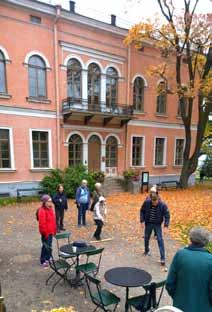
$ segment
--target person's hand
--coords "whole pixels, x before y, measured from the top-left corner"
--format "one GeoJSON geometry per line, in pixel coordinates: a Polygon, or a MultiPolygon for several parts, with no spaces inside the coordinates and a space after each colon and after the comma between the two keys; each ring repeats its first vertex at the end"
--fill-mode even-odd
{"type": "Polygon", "coordinates": [[[169,228],[168,227],[164,227],[164,234],[167,235],[169,234],[169,228]]]}

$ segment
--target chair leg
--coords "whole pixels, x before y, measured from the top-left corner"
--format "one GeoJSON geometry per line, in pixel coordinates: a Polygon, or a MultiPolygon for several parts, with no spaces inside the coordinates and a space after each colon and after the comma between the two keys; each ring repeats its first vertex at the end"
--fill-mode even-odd
{"type": "Polygon", "coordinates": [[[45,284],[47,285],[50,279],[54,276],[55,272],[53,272],[47,279],[45,284]]]}
{"type": "Polygon", "coordinates": [[[61,276],[57,281],[52,287],[52,291],[53,293],[56,286],[63,278],[61,276]]]}

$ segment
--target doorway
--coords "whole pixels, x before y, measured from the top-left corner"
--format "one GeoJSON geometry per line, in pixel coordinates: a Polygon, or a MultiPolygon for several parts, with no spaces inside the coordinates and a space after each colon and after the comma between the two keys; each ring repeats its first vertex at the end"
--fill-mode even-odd
{"type": "Polygon", "coordinates": [[[101,142],[98,136],[97,135],[93,135],[89,138],[88,143],[88,167],[89,171],[100,171],[101,165],[101,142]]]}

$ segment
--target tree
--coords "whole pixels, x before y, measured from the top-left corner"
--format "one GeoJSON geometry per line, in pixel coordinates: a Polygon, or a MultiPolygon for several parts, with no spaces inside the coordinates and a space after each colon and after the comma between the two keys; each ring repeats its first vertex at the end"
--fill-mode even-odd
{"type": "MultiPolygon", "coordinates": [[[[190,176],[196,169],[199,155],[209,114],[212,110],[212,15],[195,15],[195,11],[199,0],[184,0],[184,7],[182,15],[175,15],[176,10],[172,0],[157,0],[162,15],[166,22],[161,24],[161,20],[156,19],[154,22],[146,22],[137,24],[130,29],[128,35],[125,40],[125,44],[134,44],[136,48],[141,48],[146,42],[150,41],[153,46],[161,51],[162,55],[166,57],[166,62],[157,66],[151,67],[148,72],[152,75],[156,75],[166,83],[166,92],[177,95],[179,106],[179,113],[181,116],[185,131],[185,144],[182,169],[180,179],[180,185],[184,188],[188,186],[188,180],[190,176]],[[192,114],[196,108],[198,112],[197,129],[195,137],[195,146],[192,151],[191,137],[192,114]]],[[[157,92],[165,92],[158,89],[157,92]]]]}

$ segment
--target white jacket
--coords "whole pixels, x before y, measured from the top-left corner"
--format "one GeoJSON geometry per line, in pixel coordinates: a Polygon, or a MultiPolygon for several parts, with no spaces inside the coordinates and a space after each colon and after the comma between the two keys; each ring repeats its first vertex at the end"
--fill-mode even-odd
{"type": "Polygon", "coordinates": [[[100,203],[99,201],[95,204],[94,208],[93,215],[94,220],[99,220],[104,221],[104,217],[105,217],[107,213],[107,209],[105,203],[100,203]]]}

